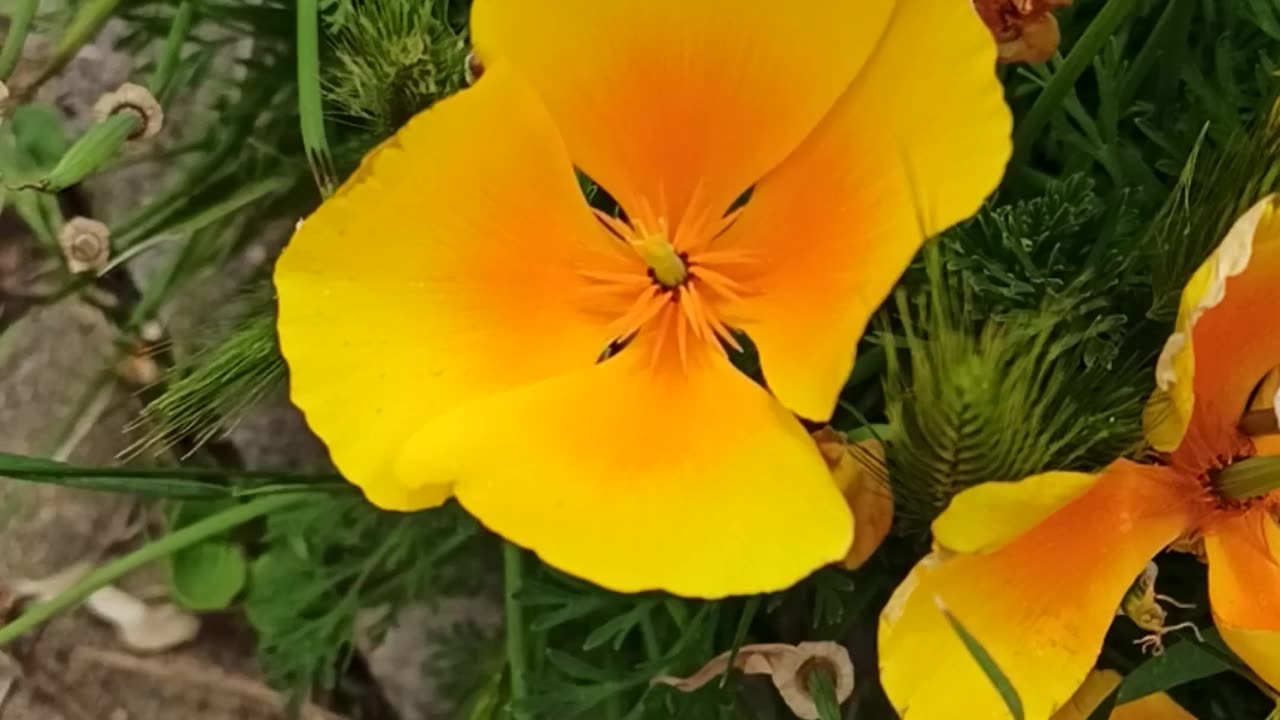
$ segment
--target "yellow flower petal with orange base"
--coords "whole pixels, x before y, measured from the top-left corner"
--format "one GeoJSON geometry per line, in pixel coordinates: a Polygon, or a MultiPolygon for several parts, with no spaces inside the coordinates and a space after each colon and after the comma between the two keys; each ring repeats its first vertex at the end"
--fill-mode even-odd
{"type": "MultiPolygon", "coordinates": [[[[1052,720],[1088,720],[1092,714],[1119,685],[1123,678],[1119,673],[1113,670],[1095,670],[1088,675],[1069,703],[1052,716],[1052,720]]],[[[1113,708],[1109,720],[1196,720],[1195,716],[1184,709],[1165,693],[1154,693],[1113,708]]]]}
{"type": "Polygon", "coordinates": [[[712,598],[777,590],[790,586],[819,566],[842,559],[852,540],[852,517],[812,439],[786,409],[734,367],[711,344],[697,343],[688,348],[684,368],[671,346],[655,358],[652,338],[647,334],[597,366],[465,406],[422,428],[399,463],[400,476],[428,483],[457,482],[456,495],[465,508],[495,532],[536,552],[548,564],[613,590],[627,592],[662,589],[681,595],[712,598]]]}
{"type": "Polygon", "coordinates": [[[998,549],[1017,537],[1032,529],[1069,502],[1086,492],[1096,483],[1097,476],[1081,473],[1053,472],[1030,477],[1017,482],[989,482],[971,488],[954,497],[947,510],[933,522],[932,530],[936,542],[949,551],[969,554],[989,552],[998,549]]]}
{"type": "Polygon", "coordinates": [[[575,163],[634,214],[644,202],[659,205],[675,228],[696,191],[718,215],[790,152],[814,128],[855,75],[882,34],[894,0],[813,0],[785,10],[772,0],[646,0],[639,2],[612,0],[478,0],[473,5],[471,31],[478,52],[484,60],[509,59],[537,89],[560,127],[575,163]]]}
{"type": "Polygon", "coordinates": [[[337,468],[382,508],[406,510],[437,504],[448,496],[448,483],[405,485],[394,478],[390,467],[408,437],[433,417],[461,403],[575,369],[591,367],[610,339],[588,305],[574,295],[583,286],[578,267],[605,269],[626,262],[587,210],[559,135],[535,96],[502,67],[493,67],[477,85],[416,118],[375,151],[346,185],[300,226],[276,267],[275,282],[279,299],[279,337],[290,370],[292,398],[329,449],[337,468]]]}
{"type": "Polygon", "coordinates": [[[1176,331],[1162,351],[1157,370],[1158,391],[1154,394],[1143,416],[1147,440],[1158,450],[1174,453],[1174,464],[1203,465],[1194,455],[1202,450],[1229,447],[1252,391],[1270,368],[1280,364],[1280,335],[1265,325],[1264,319],[1280,310],[1280,214],[1276,212],[1277,196],[1268,196],[1237,221],[1219,247],[1190,279],[1182,295],[1176,331]]]}
{"type": "Polygon", "coordinates": [[[1118,461],[1105,470],[1090,488],[1028,530],[984,554],[937,555],[884,610],[879,637],[881,680],[890,700],[906,720],[952,720],[960,707],[968,719],[1009,718],[1000,696],[939,611],[940,600],[991,655],[1019,693],[1028,720],[1046,720],[1069,700],[1091,669],[1124,593],[1152,556],[1185,531],[1191,521],[1184,480],[1168,470],[1118,461]]]}
{"type": "Polygon", "coordinates": [[[1280,530],[1266,509],[1259,507],[1214,523],[1205,532],[1205,547],[1209,569],[1210,600],[1215,620],[1225,642],[1272,688],[1280,690],[1280,530]]]}
{"type": "Polygon", "coordinates": [[[839,390],[852,368],[856,345],[868,321],[926,238],[973,214],[1000,180],[1010,152],[1011,119],[995,76],[995,43],[969,3],[931,0],[897,0],[889,27],[870,59],[828,117],[790,158],[757,185],[737,224],[715,246],[740,249],[765,261],[747,268],[741,281],[753,290],[735,323],[756,343],[768,386],[784,404],[805,418],[821,420],[831,416],[839,390]],[[939,82],[921,82],[920,78],[946,78],[939,82]]]}

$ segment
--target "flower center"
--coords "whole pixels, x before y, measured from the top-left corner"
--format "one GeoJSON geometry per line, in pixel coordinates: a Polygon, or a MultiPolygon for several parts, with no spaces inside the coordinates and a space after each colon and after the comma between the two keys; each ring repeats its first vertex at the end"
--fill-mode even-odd
{"type": "Polygon", "coordinates": [[[661,232],[641,234],[628,241],[648,266],[653,277],[663,287],[674,288],[683,284],[688,279],[688,269],[684,258],[667,239],[665,232],[661,232]]]}
{"type": "Polygon", "coordinates": [[[645,202],[624,220],[597,211],[598,220],[615,236],[631,248],[642,262],[635,273],[597,273],[585,270],[581,273],[593,281],[594,288],[609,303],[600,307],[616,316],[609,329],[617,341],[627,340],[646,328],[654,330],[652,346],[655,356],[673,349],[684,364],[690,344],[703,342],[723,352],[722,344],[742,349],[731,329],[734,320],[741,318],[741,305],[746,291],[741,268],[754,263],[753,255],[740,249],[712,247],[717,239],[733,222],[737,213],[719,214],[695,197],[673,230],[661,208],[656,212],[645,202]]]}

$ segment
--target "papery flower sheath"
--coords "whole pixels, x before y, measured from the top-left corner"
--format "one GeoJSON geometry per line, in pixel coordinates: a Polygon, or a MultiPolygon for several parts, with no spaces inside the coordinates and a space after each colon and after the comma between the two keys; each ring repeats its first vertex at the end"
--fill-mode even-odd
{"type": "Polygon", "coordinates": [[[618,591],[657,589],[703,597],[777,590],[846,555],[852,539],[852,516],[815,446],[795,415],[820,420],[830,416],[866,322],[925,238],[973,213],[999,180],[1009,153],[1010,120],[996,79],[994,42],[968,3],[937,0],[808,0],[787,8],[770,1],[476,0],[470,29],[484,72],[475,85],[418,116],[368,156],[353,177],[301,225],[278,264],[279,335],[291,372],[292,398],[327,445],[338,469],[376,504],[397,511],[426,508],[453,496],[485,525],[558,568],[618,591]],[[743,345],[745,336],[758,350],[768,391],[734,368],[727,352],[743,345]],[[622,209],[617,215],[592,212],[575,179],[575,168],[598,184],[622,209]]]}
{"type": "MultiPolygon", "coordinates": [[[[953,717],[958,705],[972,718],[1010,717],[998,695],[936,608],[942,601],[990,653],[1019,692],[1028,720],[1048,718],[1075,693],[1093,667],[1116,611],[1153,556],[1168,547],[1194,552],[1208,563],[1209,604],[1224,641],[1268,684],[1280,688],[1280,493],[1278,476],[1254,493],[1240,493],[1232,472],[1249,465],[1274,473],[1275,465],[1257,459],[1280,456],[1276,417],[1276,369],[1280,364],[1280,334],[1271,325],[1280,312],[1280,215],[1274,195],[1249,209],[1185,286],[1175,332],[1158,362],[1157,391],[1146,409],[1146,434],[1151,445],[1164,453],[1161,464],[1144,465],[1120,459],[1098,474],[1048,473],[1013,483],[987,483],[960,493],[932,526],[938,549],[915,568],[883,612],[880,634],[882,678],[887,694],[904,717],[913,720],[953,717]],[[1242,420],[1260,413],[1272,419],[1255,435],[1242,420]]],[[[1158,647],[1165,629],[1154,626],[1144,644],[1158,647]]]]}

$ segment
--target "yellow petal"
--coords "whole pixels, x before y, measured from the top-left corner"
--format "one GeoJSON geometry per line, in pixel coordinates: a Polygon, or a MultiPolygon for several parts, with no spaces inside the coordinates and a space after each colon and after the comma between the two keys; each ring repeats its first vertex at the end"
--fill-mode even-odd
{"type": "Polygon", "coordinates": [[[1204,453],[1213,454],[1234,446],[1237,427],[1252,392],[1269,370],[1280,363],[1280,333],[1274,332],[1263,321],[1280,306],[1280,216],[1275,212],[1276,196],[1268,196],[1238,220],[1218,248],[1195,273],[1183,291],[1175,333],[1167,342],[1157,367],[1157,391],[1149,402],[1143,419],[1148,440],[1159,451],[1174,452],[1173,463],[1204,467],[1204,453]]]}
{"type": "Polygon", "coordinates": [[[948,550],[961,553],[986,553],[998,548],[1042,523],[1049,516],[1093,487],[1097,476],[1082,473],[1052,472],[1030,477],[1018,482],[988,482],[963,491],[952,500],[948,507],[933,523],[932,530],[937,543],[948,550]]]}
{"type": "Polygon", "coordinates": [[[1187,529],[1191,513],[1183,481],[1168,470],[1119,461],[1108,468],[1087,491],[1011,541],[985,554],[935,557],[887,607],[882,619],[879,641],[882,683],[891,701],[906,720],[953,720],[959,707],[971,718],[1009,718],[999,695],[936,607],[940,600],[992,656],[1018,692],[1029,720],[1046,720],[1070,698],[1091,670],[1124,593],[1152,556],[1187,529]]]}
{"type": "Polygon", "coordinates": [[[732,2],[554,0],[476,0],[472,13],[472,32],[477,51],[486,62],[507,57],[526,75],[550,109],[576,163],[634,214],[643,202],[666,204],[665,213],[675,228],[696,191],[719,214],[798,145],[830,108],[878,42],[894,4],[893,0],[814,0],[785,10],[772,0],[736,0],[732,2]]]}
{"type": "Polygon", "coordinates": [[[1264,507],[1257,508],[1231,516],[1213,524],[1205,531],[1205,548],[1209,565],[1210,599],[1215,620],[1226,643],[1265,681],[1274,688],[1280,689],[1280,528],[1264,507]]]}
{"type": "Polygon", "coordinates": [[[275,281],[279,299],[279,336],[291,374],[291,395],[315,432],[324,440],[338,469],[376,504],[393,509],[413,509],[439,503],[448,496],[448,484],[408,488],[394,481],[389,470],[407,438],[432,417],[466,401],[592,364],[609,342],[602,322],[592,316],[577,295],[582,266],[607,268],[620,262],[581,198],[570,163],[554,127],[535,97],[503,67],[492,67],[476,86],[418,116],[370,155],[350,181],[301,225],[276,266],[275,281]]]}
{"type": "Polygon", "coordinates": [[[818,421],[829,417],[853,363],[856,345],[867,323],[926,238],[973,214],[1000,180],[1010,151],[1010,118],[995,71],[995,44],[967,1],[898,0],[888,31],[856,80],[822,124],[788,160],[758,184],[736,225],[712,248],[739,249],[762,260],[734,278],[753,290],[734,322],[756,343],[769,387],[782,402],[803,417],[818,421]]]}
{"type": "MultiPolygon", "coordinates": [[[[1120,685],[1122,677],[1117,671],[1107,669],[1090,672],[1069,703],[1052,716],[1052,720],[1087,720],[1107,696],[1120,685]]],[[[1154,693],[1116,707],[1109,716],[1111,720],[1195,720],[1197,719],[1169,697],[1167,693],[1154,693]]]]}
{"type": "Polygon", "coordinates": [[[458,500],[487,526],[517,544],[534,550],[550,565],[616,591],[664,590],[681,595],[711,598],[784,589],[821,566],[843,558],[852,540],[851,516],[809,434],[779,403],[730,365],[724,356],[702,342],[688,349],[685,368],[671,351],[655,362],[647,335],[595,367],[469,405],[422,428],[399,465],[402,476],[429,483],[455,482],[458,500]]]}

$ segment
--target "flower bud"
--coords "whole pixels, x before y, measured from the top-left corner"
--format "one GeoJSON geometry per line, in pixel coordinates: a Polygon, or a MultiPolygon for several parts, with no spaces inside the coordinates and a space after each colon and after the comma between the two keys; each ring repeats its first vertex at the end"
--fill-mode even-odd
{"type": "Polygon", "coordinates": [[[97,272],[105,268],[110,256],[110,232],[106,225],[96,220],[83,217],[74,217],[65,224],[60,235],[60,245],[67,268],[72,273],[97,272]]]}

